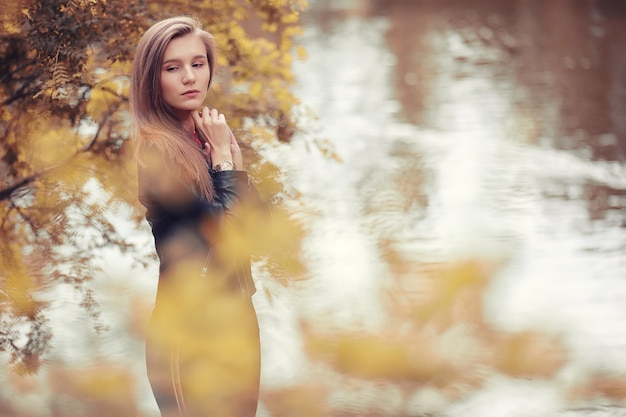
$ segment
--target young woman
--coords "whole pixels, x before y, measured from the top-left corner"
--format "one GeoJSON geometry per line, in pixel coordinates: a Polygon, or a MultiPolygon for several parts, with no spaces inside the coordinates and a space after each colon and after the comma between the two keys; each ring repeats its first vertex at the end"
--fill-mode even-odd
{"type": "Polygon", "coordinates": [[[239,217],[255,194],[249,183],[239,146],[223,115],[217,109],[203,106],[213,78],[216,64],[214,39],[191,17],[175,17],[158,22],[145,32],[136,49],[131,73],[131,108],[137,142],[139,198],[146,209],[146,218],[151,226],[160,265],[160,273],[154,310],[148,327],[146,352],[148,377],[163,417],[188,416],[253,417],[256,412],[259,388],[260,350],[258,323],[251,299],[255,289],[251,274],[249,255],[242,252],[239,217]]]}

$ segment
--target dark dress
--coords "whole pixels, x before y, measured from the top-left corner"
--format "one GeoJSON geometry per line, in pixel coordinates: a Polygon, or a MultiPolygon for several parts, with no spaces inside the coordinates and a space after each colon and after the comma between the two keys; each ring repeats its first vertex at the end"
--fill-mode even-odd
{"type": "Polygon", "coordinates": [[[214,199],[210,201],[200,197],[191,187],[181,183],[164,158],[155,150],[141,157],[145,164],[138,167],[139,199],[146,208],[146,218],[151,226],[160,263],[160,271],[156,299],[146,338],[146,355],[148,375],[155,398],[163,417],[188,416],[253,417],[256,412],[259,390],[260,368],[260,346],[258,322],[251,298],[255,291],[250,265],[250,257],[242,243],[245,239],[240,218],[259,196],[249,183],[246,171],[211,172],[215,193],[214,199]]]}

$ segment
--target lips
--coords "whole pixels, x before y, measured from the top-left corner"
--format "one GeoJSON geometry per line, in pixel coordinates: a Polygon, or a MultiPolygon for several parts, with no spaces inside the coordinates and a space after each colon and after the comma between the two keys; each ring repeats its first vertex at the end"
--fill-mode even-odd
{"type": "Polygon", "coordinates": [[[191,89],[193,90],[188,90],[181,94],[184,96],[195,96],[199,94],[200,92],[199,90],[191,89]]]}

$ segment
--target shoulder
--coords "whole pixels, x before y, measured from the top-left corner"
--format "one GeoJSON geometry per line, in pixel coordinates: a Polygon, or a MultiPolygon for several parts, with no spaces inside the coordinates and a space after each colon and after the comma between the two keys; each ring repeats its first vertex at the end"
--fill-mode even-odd
{"type": "Polygon", "coordinates": [[[139,147],[137,151],[137,164],[140,169],[148,169],[157,166],[163,165],[165,161],[164,153],[152,142],[147,142],[139,147]]]}
{"type": "Polygon", "coordinates": [[[181,192],[180,190],[185,188],[179,178],[175,171],[171,160],[155,145],[148,144],[138,151],[137,158],[137,176],[140,198],[147,200],[162,199],[168,197],[178,197],[181,192]]]}

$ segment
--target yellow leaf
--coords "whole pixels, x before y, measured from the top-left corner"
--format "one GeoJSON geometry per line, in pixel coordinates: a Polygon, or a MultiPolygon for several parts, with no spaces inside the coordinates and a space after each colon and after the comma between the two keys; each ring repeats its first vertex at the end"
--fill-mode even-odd
{"type": "Polygon", "coordinates": [[[252,99],[256,100],[260,99],[263,93],[263,84],[260,82],[255,81],[250,84],[249,90],[249,94],[252,99]]]}

